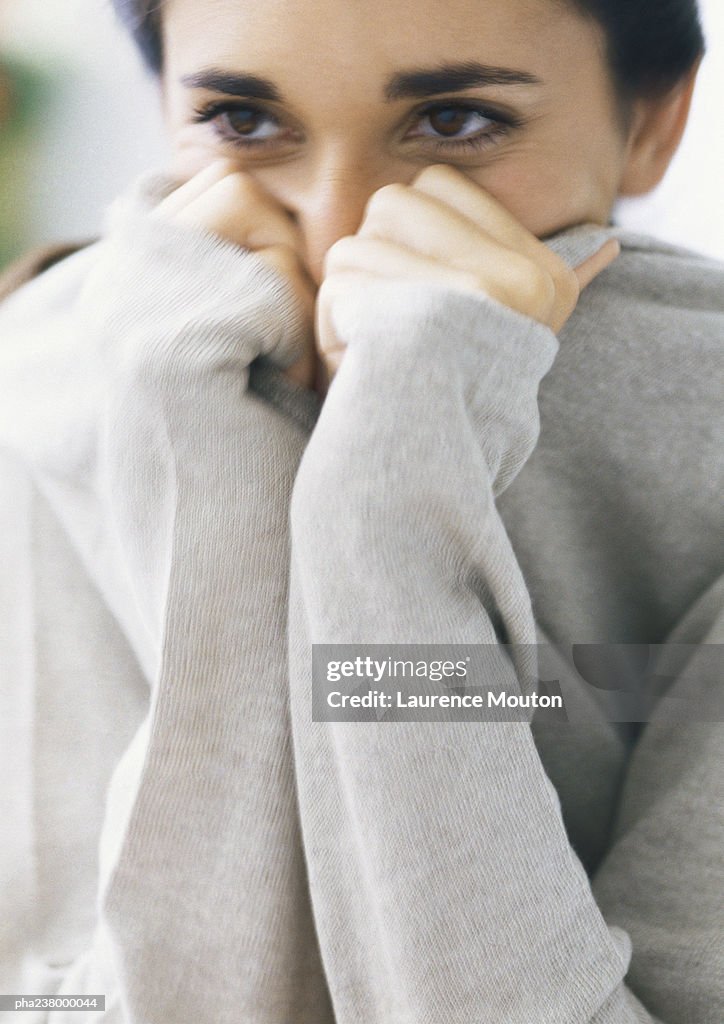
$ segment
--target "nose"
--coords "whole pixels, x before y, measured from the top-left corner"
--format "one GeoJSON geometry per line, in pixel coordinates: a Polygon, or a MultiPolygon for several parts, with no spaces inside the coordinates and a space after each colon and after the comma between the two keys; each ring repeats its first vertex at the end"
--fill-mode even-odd
{"type": "Polygon", "coordinates": [[[361,225],[367,203],[374,192],[383,185],[399,179],[393,175],[376,173],[359,165],[352,167],[347,163],[312,173],[294,189],[288,189],[283,202],[294,216],[302,234],[306,267],[313,280],[319,287],[323,277],[324,258],[328,250],[338,239],[355,233],[361,225]]]}

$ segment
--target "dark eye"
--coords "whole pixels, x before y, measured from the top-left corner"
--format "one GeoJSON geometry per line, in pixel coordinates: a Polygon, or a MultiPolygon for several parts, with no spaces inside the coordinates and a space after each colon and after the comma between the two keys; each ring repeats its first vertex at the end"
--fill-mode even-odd
{"type": "Polygon", "coordinates": [[[419,113],[415,131],[408,138],[429,140],[440,148],[461,146],[471,150],[495,144],[499,139],[521,123],[510,117],[492,113],[474,106],[461,103],[435,103],[419,113]]]}
{"type": "Polygon", "coordinates": [[[492,125],[493,121],[477,112],[462,108],[448,107],[430,113],[427,119],[430,126],[434,131],[444,136],[468,135],[492,125]]]}
{"type": "Polygon", "coordinates": [[[260,146],[293,141],[294,133],[281,125],[277,117],[260,107],[242,103],[216,102],[195,111],[193,119],[195,123],[209,123],[217,135],[223,140],[239,146],[260,146]]]}
{"type": "Polygon", "coordinates": [[[275,123],[272,118],[260,111],[256,111],[250,106],[240,106],[239,110],[230,110],[220,116],[221,123],[228,127],[236,135],[241,135],[245,138],[269,138],[274,132],[272,124],[275,123]]]}

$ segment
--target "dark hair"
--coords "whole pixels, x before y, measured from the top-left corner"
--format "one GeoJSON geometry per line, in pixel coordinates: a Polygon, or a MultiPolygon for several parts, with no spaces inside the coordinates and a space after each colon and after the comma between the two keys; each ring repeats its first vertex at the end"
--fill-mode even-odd
{"type": "Polygon", "coordinates": [[[111,0],[120,19],[131,33],[140,51],[146,66],[154,73],[160,73],[163,62],[162,39],[160,15],[163,0],[111,0]]]}
{"type": "Polygon", "coordinates": [[[706,49],[697,0],[592,0],[567,0],[598,22],[605,31],[607,39],[607,57],[620,95],[625,101],[637,96],[662,94],[674,86],[692,67],[706,49]]]}
{"type": "MultiPolygon", "coordinates": [[[[696,0],[574,0],[558,0],[572,5],[600,23],[606,33],[608,44],[608,60],[620,93],[624,98],[665,92],[682,78],[704,52],[705,44],[696,0]]],[[[112,0],[117,13],[133,35],[147,66],[157,74],[161,69],[163,57],[160,17],[163,0],[112,0]]]]}

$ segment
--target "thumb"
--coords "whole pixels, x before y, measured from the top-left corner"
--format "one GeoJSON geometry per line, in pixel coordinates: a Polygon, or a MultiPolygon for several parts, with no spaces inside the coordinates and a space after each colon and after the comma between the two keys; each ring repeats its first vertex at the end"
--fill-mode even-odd
{"type": "Polygon", "coordinates": [[[574,269],[581,291],[586,287],[619,256],[621,249],[618,239],[609,239],[599,250],[574,269]]]}

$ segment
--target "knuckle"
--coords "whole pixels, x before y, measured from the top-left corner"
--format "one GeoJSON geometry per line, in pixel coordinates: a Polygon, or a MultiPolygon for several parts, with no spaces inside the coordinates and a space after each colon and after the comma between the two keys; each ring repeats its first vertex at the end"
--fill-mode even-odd
{"type": "Polygon", "coordinates": [[[354,246],[354,236],[344,236],[333,243],[326,252],[323,259],[323,271],[325,276],[348,264],[350,255],[350,248],[354,246]]]}
{"type": "Polygon", "coordinates": [[[401,183],[395,182],[386,185],[376,190],[372,197],[372,201],[377,203],[382,202],[398,201],[408,193],[408,187],[401,183]]]}
{"type": "Polygon", "coordinates": [[[580,293],[580,282],[574,270],[561,260],[557,260],[551,269],[551,275],[555,288],[556,294],[561,302],[567,305],[571,303],[576,304],[580,293]]]}
{"type": "Polygon", "coordinates": [[[408,192],[408,187],[399,183],[390,183],[376,190],[368,201],[365,213],[365,221],[378,217],[384,217],[390,209],[401,202],[408,192]]]}
{"type": "Polygon", "coordinates": [[[433,165],[427,165],[415,175],[412,181],[412,186],[416,188],[424,188],[430,181],[434,181],[435,176],[433,172],[433,165]]]}
{"type": "Polygon", "coordinates": [[[237,216],[252,216],[251,220],[258,221],[258,214],[262,209],[267,217],[274,212],[270,197],[260,187],[249,173],[237,170],[226,176],[216,183],[209,192],[209,199],[213,201],[215,205],[231,212],[237,216]]]}
{"type": "MultiPolygon", "coordinates": [[[[226,177],[238,172],[238,167],[236,163],[227,157],[219,157],[213,161],[210,167],[219,178],[226,177]]],[[[201,173],[206,173],[206,168],[201,173]]]]}
{"type": "Polygon", "coordinates": [[[415,177],[414,182],[414,186],[424,186],[429,183],[433,183],[443,181],[457,180],[458,175],[451,166],[443,164],[430,164],[423,168],[415,177]]]}
{"type": "Polygon", "coordinates": [[[467,270],[461,269],[456,271],[456,277],[460,287],[467,291],[480,292],[487,295],[491,295],[490,283],[487,276],[473,270],[467,270]]]}
{"type": "Polygon", "coordinates": [[[224,180],[227,189],[238,201],[242,202],[259,201],[261,196],[261,192],[254,180],[248,173],[237,170],[228,175],[224,180]]]}
{"type": "Polygon", "coordinates": [[[555,299],[556,291],[553,279],[549,273],[537,263],[527,259],[522,259],[514,264],[511,279],[511,285],[524,311],[530,315],[538,316],[547,311],[552,305],[555,299]]]}

